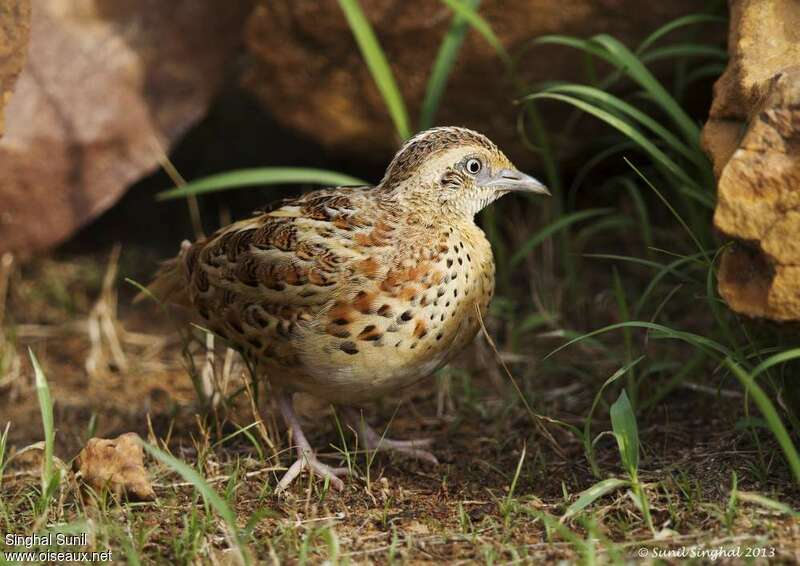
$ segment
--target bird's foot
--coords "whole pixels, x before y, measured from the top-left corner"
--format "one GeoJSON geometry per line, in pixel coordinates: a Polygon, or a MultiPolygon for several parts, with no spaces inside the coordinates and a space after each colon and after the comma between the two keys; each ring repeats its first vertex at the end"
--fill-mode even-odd
{"type": "Polygon", "coordinates": [[[344,486],[343,481],[338,477],[349,474],[350,470],[347,468],[337,468],[329,466],[319,461],[312,450],[304,450],[298,447],[298,458],[287,471],[280,481],[276,489],[276,493],[281,493],[297,478],[305,468],[311,473],[329,481],[331,486],[338,491],[342,490],[344,486]]]}
{"type": "Polygon", "coordinates": [[[276,493],[281,493],[298,477],[303,470],[307,470],[312,474],[328,480],[333,488],[337,490],[343,490],[344,484],[339,476],[347,475],[351,471],[347,468],[335,468],[322,463],[317,458],[316,454],[307,440],[293,408],[291,396],[282,392],[278,397],[278,405],[287,424],[293,434],[298,458],[289,468],[280,481],[276,489],[276,493]]]}
{"type": "Polygon", "coordinates": [[[438,460],[433,453],[425,449],[433,443],[434,439],[430,438],[407,440],[396,440],[388,438],[380,434],[367,423],[357,411],[348,408],[346,415],[355,431],[360,431],[360,440],[366,450],[373,451],[390,451],[399,453],[408,457],[429,462],[438,466],[438,460]]]}

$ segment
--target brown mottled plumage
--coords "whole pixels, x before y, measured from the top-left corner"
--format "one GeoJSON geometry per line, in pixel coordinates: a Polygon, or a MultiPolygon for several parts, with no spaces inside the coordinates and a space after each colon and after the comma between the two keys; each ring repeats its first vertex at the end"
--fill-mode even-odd
{"type": "MultiPolygon", "coordinates": [[[[490,245],[473,219],[476,212],[511,190],[547,193],[538,181],[520,173],[488,138],[464,128],[447,127],[431,129],[414,137],[399,150],[377,187],[325,189],[284,201],[269,211],[226,227],[204,240],[184,245],[178,258],[167,262],[150,289],[162,297],[191,306],[210,328],[243,352],[281,393],[279,405],[298,443],[298,460],[279,484],[282,489],[305,467],[330,478],[334,487],[341,487],[340,472],[316,461],[291,408],[291,392],[304,391],[337,404],[350,406],[388,395],[433,373],[469,343],[479,329],[475,306],[485,313],[494,289],[494,265],[490,245]]],[[[382,440],[365,423],[360,423],[364,443],[436,462],[423,442],[382,440]]],[[[345,413],[358,422],[358,416],[346,408],[345,413]]]]}

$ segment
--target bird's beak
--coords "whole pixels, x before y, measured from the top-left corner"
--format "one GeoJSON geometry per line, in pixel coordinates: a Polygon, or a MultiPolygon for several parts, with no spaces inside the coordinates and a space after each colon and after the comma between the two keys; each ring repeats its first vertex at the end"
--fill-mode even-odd
{"type": "Polygon", "coordinates": [[[523,173],[514,169],[502,169],[492,176],[484,186],[491,189],[499,190],[539,194],[550,196],[550,191],[539,181],[533,177],[523,173]]]}

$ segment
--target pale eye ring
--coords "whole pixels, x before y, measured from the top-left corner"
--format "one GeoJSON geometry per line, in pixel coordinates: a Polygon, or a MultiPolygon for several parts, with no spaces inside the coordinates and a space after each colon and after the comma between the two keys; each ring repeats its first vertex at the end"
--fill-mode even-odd
{"type": "Polygon", "coordinates": [[[465,167],[466,171],[472,175],[478,174],[482,168],[482,164],[480,160],[476,158],[471,158],[466,161],[465,167]]]}

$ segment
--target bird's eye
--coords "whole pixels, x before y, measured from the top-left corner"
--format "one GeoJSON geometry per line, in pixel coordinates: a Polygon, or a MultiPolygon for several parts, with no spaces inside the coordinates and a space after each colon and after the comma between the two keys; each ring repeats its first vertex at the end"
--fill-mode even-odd
{"type": "Polygon", "coordinates": [[[465,167],[469,174],[475,175],[481,170],[482,164],[480,160],[475,158],[472,158],[467,161],[465,167]]]}

